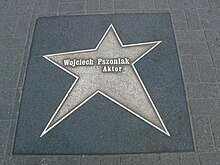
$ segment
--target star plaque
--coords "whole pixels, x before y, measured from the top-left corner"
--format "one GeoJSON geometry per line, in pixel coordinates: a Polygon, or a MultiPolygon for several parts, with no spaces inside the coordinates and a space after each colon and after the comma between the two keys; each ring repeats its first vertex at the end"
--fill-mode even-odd
{"type": "Polygon", "coordinates": [[[90,49],[78,51],[47,55],[43,56],[48,60],[76,78],[73,84],[70,88],[48,124],[41,135],[41,137],[67,117],[81,106],[96,94],[99,93],[113,101],[141,119],[145,121],[170,137],[170,135],[158,113],[156,108],[139,75],[134,65],[138,61],[145,55],[157,46],[161,41],[150,42],[126,45],[123,45],[113,25],[111,24],[99,42],[95,49],[90,49]]]}
{"type": "Polygon", "coordinates": [[[13,151],[14,154],[109,154],[138,153],[193,151],[193,144],[190,123],[180,65],[171,21],[169,13],[155,13],[153,14],[115,14],[57,17],[43,17],[38,19],[35,27],[22,95],[13,151]]]}

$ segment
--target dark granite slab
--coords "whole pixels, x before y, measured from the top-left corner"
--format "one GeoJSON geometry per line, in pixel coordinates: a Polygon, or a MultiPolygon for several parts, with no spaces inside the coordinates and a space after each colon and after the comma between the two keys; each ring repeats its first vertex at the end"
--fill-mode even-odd
{"type": "Polygon", "coordinates": [[[39,18],[36,24],[23,92],[13,152],[15,154],[107,154],[130,153],[171,152],[184,151],[190,151],[194,150],[188,111],[182,77],[175,40],[170,15],[167,13],[153,13],[151,14],[129,14],[97,15],[39,18]],[[74,78],[51,63],[41,56],[47,54],[95,48],[104,33],[110,24],[113,24],[124,44],[128,44],[162,40],[162,43],[155,49],[145,56],[135,65],[142,79],[156,106],[159,113],[171,136],[169,137],[101,95],[98,94],[86,103],[62,122],[40,139],[40,136],[51,117],[74,81],[74,78]]]}

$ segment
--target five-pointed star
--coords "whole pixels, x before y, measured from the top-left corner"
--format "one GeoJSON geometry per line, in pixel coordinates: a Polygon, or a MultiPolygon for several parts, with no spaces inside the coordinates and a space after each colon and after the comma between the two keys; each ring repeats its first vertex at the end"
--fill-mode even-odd
{"type": "Polygon", "coordinates": [[[154,48],[162,42],[160,41],[150,42],[135,44],[123,45],[117,33],[112,24],[111,24],[99,42],[95,49],[61,53],[46,55],[43,57],[51,62],[76,78],[76,79],[70,88],[45,128],[41,135],[41,137],[53,128],[76,110],[96,94],[99,93],[111,100],[133,114],[167,135],[170,136],[170,135],[161,118],[136,69],[134,64],[154,48]],[[123,70],[119,73],[104,73],[101,65],[77,66],[78,67],[64,66],[64,59],[94,59],[95,62],[98,58],[107,59],[128,58],[131,64],[123,65],[123,70]]]}

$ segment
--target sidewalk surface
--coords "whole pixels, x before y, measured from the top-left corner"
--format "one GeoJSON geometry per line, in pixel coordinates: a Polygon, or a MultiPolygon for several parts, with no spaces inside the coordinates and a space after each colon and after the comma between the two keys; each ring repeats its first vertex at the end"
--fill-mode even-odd
{"type": "Polygon", "coordinates": [[[220,165],[220,18],[220,0],[1,0],[0,3],[0,165],[6,164],[11,165],[65,165],[69,164],[78,165],[144,165],[173,165],[220,165]],[[18,114],[25,74],[35,22],[38,17],[46,16],[69,15],[101,14],[110,13],[139,13],[166,12],[170,12],[172,20],[181,63],[186,91],[191,123],[195,146],[195,152],[182,153],[140,154],[136,154],[92,156],[57,155],[51,156],[45,155],[21,156],[13,156],[12,152],[18,114]]]}

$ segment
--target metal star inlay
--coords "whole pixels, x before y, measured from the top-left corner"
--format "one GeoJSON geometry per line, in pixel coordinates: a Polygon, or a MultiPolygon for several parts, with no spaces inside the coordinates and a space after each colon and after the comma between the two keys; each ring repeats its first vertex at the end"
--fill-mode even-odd
{"type": "Polygon", "coordinates": [[[81,106],[98,93],[106,97],[137,117],[149,124],[170,137],[170,135],[159,114],[151,98],[134,65],[138,61],[149,52],[162,42],[160,41],[148,42],[135,44],[123,45],[112,23],[108,28],[99,42],[95,49],[91,49],[78,51],[69,52],[46,55],[42,56],[60,68],[76,78],[60,104],[43,131],[41,137],[45,135],[49,131],[78,109],[81,106]]]}

